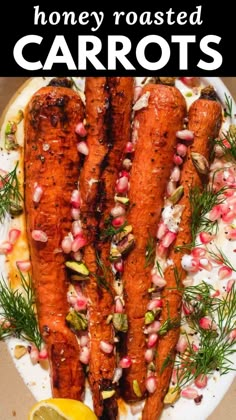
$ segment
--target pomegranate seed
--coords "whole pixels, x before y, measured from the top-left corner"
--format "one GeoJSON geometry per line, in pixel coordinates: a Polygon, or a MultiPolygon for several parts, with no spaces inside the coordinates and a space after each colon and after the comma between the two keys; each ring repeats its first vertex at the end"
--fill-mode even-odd
{"type": "Polygon", "coordinates": [[[145,356],[145,361],[148,363],[152,362],[154,358],[154,350],[150,348],[146,350],[145,353],[144,358],[145,356]]]}
{"type": "Polygon", "coordinates": [[[132,365],[132,361],[130,357],[129,356],[126,356],[122,357],[122,358],[119,363],[119,365],[121,368],[125,368],[125,369],[130,367],[132,365]]]}
{"type": "Polygon", "coordinates": [[[235,213],[231,210],[228,211],[228,212],[222,215],[222,221],[226,223],[232,223],[235,218],[235,213]]]}
{"type": "Polygon", "coordinates": [[[221,266],[218,271],[218,275],[220,280],[227,278],[225,277],[230,277],[232,274],[232,269],[229,267],[225,266],[221,266]]]}
{"type": "Polygon", "coordinates": [[[191,305],[189,303],[188,305],[184,303],[183,302],[182,308],[185,315],[188,316],[193,313],[193,309],[191,305]]]}
{"type": "Polygon", "coordinates": [[[39,353],[38,349],[34,346],[32,346],[30,350],[30,357],[32,364],[34,364],[38,363],[39,359],[39,353]]]}
{"type": "Polygon", "coordinates": [[[230,240],[236,240],[236,228],[229,228],[226,234],[226,238],[230,240]]]}
{"type": "Polygon", "coordinates": [[[115,313],[123,313],[124,308],[123,306],[122,299],[121,301],[120,297],[116,297],[115,300],[115,313]]]}
{"type": "Polygon", "coordinates": [[[144,333],[147,334],[151,334],[155,333],[159,331],[161,325],[159,321],[155,320],[157,321],[155,321],[150,324],[144,329],[144,333]]]}
{"type": "Polygon", "coordinates": [[[9,242],[13,245],[15,244],[21,233],[22,232],[18,229],[11,229],[9,232],[8,236],[9,242]]]}
{"type": "Polygon", "coordinates": [[[78,207],[78,209],[76,208],[72,208],[71,211],[71,215],[73,220],[79,220],[80,218],[80,211],[78,207]]]}
{"type": "Polygon", "coordinates": [[[195,258],[203,258],[206,254],[206,249],[199,247],[195,247],[197,248],[193,248],[191,252],[191,255],[195,258]]]}
{"type": "Polygon", "coordinates": [[[226,292],[229,293],[232,289],[233,286],[235,282],[235,280],[231,279],[233,280],[228,280],[226,287],[226,292]]]}
{"type": "Polygon", "coordinates": [[[133,103],[135,103],[139,98],[141,96],[142,88],[141,86],[136,86],[134,89],[134,94],[133,103]]]}
{"type": "Polygon", "coordinates": [[[229,334],[228,338],[230,342],[231,341],[232,343],[232,341],[236,340],[236,329],[233,329],[229,334]]]}
{"type": "Polygon", "coordinates": [[[116,192],[120,193],[124,193],[127,192],[129,183],[128,182],[128,178],[124,176],[120,178],[117,181],[116,186],[115,188],[116,192]]]}
{"type": "Polygon", "coordinates": [[[41,242],[46,242],[48,241],[48,237],[46,233],[47,232],[45,232],[41,230],[33,230],[31,234],[33,239],[36,241],[41,242]]]}
{"type": "Polygon", "coordinates": [[[220,296],[220,292],[218,289],[214,291],[211,295],[212,299],[213,298],[220,296]]]}
{"type": "Polygon", "coordinates": [[[192,343],[192,348],[194,352],[198,352],[199,351],[199,347],[194,343],[192,343]]]}
{"type": "Polygon", "coordinates": [[[163,243],[161,243],[157,245],[156,250],[157,256],[161,258],[165,258],[167,255],[167,248],[166,248],[161,244],[163,243]]]}
{"type": "Polygon", "coordinates": [[[206,258],[201,258],[199,261],[200,268],[201,267],[205,269],[205,270],[210,271],[212,270],[212,265],[210,261],[206,258]]]}
{"type": "Polygon", "coordinates": [[[38,356],[39,360],[44,360],[48,358],[48,354],[47,350],[45,346],[43,346],[40,350],[38,356]]]}
{"type": "Polygon", "coordinates": [[[81,331],[79,338],[80,342],[80,346],[83,347],[88,345],[89,343],[89,338],[88,333],[83,331],[82,333],[81,331]]]}
{"type": "Polygon", "coordinates": [[[112,226],[116,228],[118,228],[122,226],[122,224],[123,226],[125,222],[125,218],[122,216],[118,217],[117,217],[112,220],[112,226]]]}
{"type": "Polygon", "coordinates": [[[127,142],[125,149],[124,153],[125,152],[126,153],[130,153],[134,152],[134,146],[132,142],[127,142]]]}
{"type": "Polygon", "coordinates": [[[80,249],[84,247],[87,243],[87,241],[85,237],[78,235],[80,236],[78,236],[73,240],[72,244],[71,249],[73,252],[77,252],[80,249]]]}
{"type": "Polygon", "coordinates": [[[158,226],[157,233],[157,239],[159,239],[159,240],[163,238],[163,237],[167,232],[168,231],[168,227],[166,226],[164,222],[160,222],[158,226]]]}
{"type": "Polygon", "coordinates": [[[157,388],[157,381],[155,376],[153,375],[147,378],[145,382],[146,388],[149,393],[154,393],[157,388]]]}
{"type": "Polygon", "coordinates": [[[194,383],[196,387],[201,389],[206,387],[208,382],[208,380],[207,375],[203,374],[199,374],[201,375],[198,375],[196,379],[195,378],[194,383]]]}
{"type": "Polygon", "coordinates": [[[185,157],[187,152],[187,148],[184,144],[180,143],[178,143],[176,147],[176,151],[179,156],[184,157],[185,157]]]}
{"type": "Polygon", "coordinates": [[[197,258],[193,258],[192,255],[184,254],[186,255],[183,255],[181,263],[183,269],[189,272],[197,272],[199,268],[199,260],[197,258]]]}
{"type": "Polygon", "coordinates": [[[83,141],[82,141],[77,144],[77,148],[78,152],[86,156],[89,154],[89,149],[87,143],[83,141]]]}
{"type": "Polygon", "coordinates": [[[157,274],[153,274],[152,277],[152,281],[154,285],[161,288],[165,286],[166,284],[166,280],[164,278],[157,274]]]}
{"type": "Polygon", "coordinates": [[[124,169],[129,170],[131,169],[132,163],[130,159],[126,158],[127,159],[124,159],[122,164],[124,169]]]}
{"type": "Polygon", "coordinates": [[[113,350],[113,346],[114,348],[113,344],[110,343],[102,340],[99,345],[101,351],[103,351],[103,352],[108,354],[112,352],[113,350]]]}
{"type": "Polygon", "coordinates": [[[83,233],[83,229],[82,229],[80,221],[77,220],[73,222],[72,225],[72,233],[74,237],[75,237],[82,234],[83,233]]]}
{"type": "Polygon", "coordinates": [[[191,387],[188,387],[184,389],[181,392],[181,396],[188,399],[194,399],[198,397],[198,391],[195,389],[191,387]]]}
{"type": "Polygon", "coordinates": [[[147,345],[148,348],[150,348],[154,347],[158,340],[158,334],[154,333],[151,333],[148,338],[147,345]]]}
{"type": "Polygon", "coordinates": [[[199,324],[200,328],[204,329],[205,330],[214,330],[216,329],[216,325],[213,323],[212,319],[211,319],[207,317],[203,317],[199,320],[199,324]]]}
{"type": "Polygon", "coordinates": [[[176,350],[181,353],[184,353],[188,346],[188,342],[186,336],[184,335],[180,335],[178,342],[176,346],[176,350]]]}
{"type": "Polygon", "coordinates": [[[79,209],[81,204],[81,198],[79,190],[73,190],[72,193],[70,202],[72,206],[73,207],[77,209],[79,209]]]}
{"type": "Polygon", "coordinates": [[[180,170],[179,166],[175,166],[172,171],[170,177],[171,181],[178,182],[180,178],[180,170]]]}
{"type": "Polygon", "coordinates": [[[200,240],[202,244],[207,244],[211,242],[214,238],[214,236],[207,232],[201,232],[199,235],[200,240]]]}
{"type": "Polygon", "coordinates": [[[73,252],[73,259],[76,261],[80,262],[82,259],[82,255],[80,251],[75,251],[77,252],[73,252]]]}
{"type": "Polygon", "coordinates": [[[112,217],[116,217],[123,216],[125,213],[125,209],[120,205],[116,205],[118,206],[113,207],[110,212],[110,213],[112,217]]]}
{"type": "Polygon", "coordinates": [[[36,186],[33,191],[33,202],[38,203],[39,203],[41,199],[43,194],[43,190],[42,187],[38,186],[36,186]]]}
{"type": "Polygon", "coordinates": [[[173,161],[175,164],[179,166],[182,165],[183,161],[182,157],[176,154],[174,154],[173,161]]]}
{"type": "Polygon", "coordinates": [[[119,172],[119,178],[126,177],[129,179],[130,178],[130,174],[128,171],[124,170],[121,170],[123,171],[119,172]]]}
{"type": "Polygon", "coordinates": [[[90,351],[88,347],[87,346],[83,346],[82,348],[81,346],[79,358],[80,362],[86,365],[89,363],[90,355],[90,351]]]}
{"type": "Polygon", "coordinates": [[[149,310],[157,309],[162,308],[163,304],[163,302],[160,298],[157,298],[153,299],[148,303],[147,308],[149,310]]]}
{"type": "Polygon", "coordinates": [[[195,87],[199,86],[199,78],[195,77],[180,77],[180,79],[184,85],[185,84],[188,87],[195,87]]]}
{"type": "Polygon", "coordinates": [[[211,211],[210,211],[208,216],[209,220],[214,221],[218,220],[221,217],[222,213],[222,209],[220,205],[217,205],[213,207],[211,211]]]}
{"type": "Polygon", "coordinates": [[[28,260],[19,260],[21,261],[16,261],[16,265],[20,271],[24,272],[28,272],[30,270],[31,266],[31,262],[28,260]]]}
{"type": "Polygon", "coordinates": [[[115,262],[114,265],[115,270],[121,273],[123,273],[124,269],[124,261],[122,260],[115,262]]]}
{"type": "Polygon", "coordinates": [[[123,372],[122,368],[119,368],[119,367],[114,370],[113,380],[112,378],[112,383],[118,383],[122,376],[122,372],[123,372]]]}
{"type": "Polygon", "coordinates": [[[222,142],[225,147],[229,149],[231,148],[231,146],[229,142],[225,137],[223,140],[222,138],[222,142]]]}
{"type": "Polygon", "coordinates": [[[83,123],[81,122],[77,124],[75,128],[75,130],[76,134],[77,134],[81,137],[85,137],[87,134],[87,132],[83,123]]]}
{"type": "Polygon", "coordinates": [[[193,141],[194,137],[194,133],[192,131],[185,129],[184,130],[180,130],[176,132],[176,137],[182,140],[189,141],[193,141]]]}
{"type": "Polygon", "coordinates": [[[0,253],[1,255],[5,255],[11,252],[12,252],[13,248],[13,246],[9,241],[5,241],[0,244],[0,253]]]}
{"type": "Polygon", "coordinates": [[[62,249],[65,254],[69,254],[71,252],[72,248],[73,239],[69,236],[67,236],[62,240],[61,247],[62,249]]]}
{"type": "Polygon", "coordinates": [[[173,243],[176,238],[176,233],[169,231],[164,235],[164,236],[162,240],[162,244],[165,248],[169,248],[169,246],[173,243]]]}
{"type": "Polygon", "coordinates": [[[87,298],[85,296],[81,295],[82,296],[79,296],[76,300],[74,307],[75,311],[79,311],[78,312],[86,309],[87,307],[87,298]]]}
{"type": "Polygon", "coordinates": [[[171,196],[176,189],[176,182],[170,181],[169,181],[167,185],[167,190],[166,188],[167,194],[168,197],[171,196]]]}

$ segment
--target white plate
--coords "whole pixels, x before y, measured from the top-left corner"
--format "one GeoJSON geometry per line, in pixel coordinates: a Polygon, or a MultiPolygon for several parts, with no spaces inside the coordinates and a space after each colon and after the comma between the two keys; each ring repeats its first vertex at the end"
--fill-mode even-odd
{"type": "MultiPolygon", "coordinates": [[[[193,401],[181,398],[175,405],[164,410],[162,415],[161,420],[196,420],[202,420],[208,417],[216,407],[227,391],[235,376],[234,372],[220,377],[216,372],[210,379],[207,387],[204,391],[204,398],[201,405],[196,406],[193,401]]],[[[7,345],[13,361],[18,371],[25,383],[37,401],[51,396],[51,391],[48,370],[43,369],[39,364],[33,366],[28,356],[26,356],[21,359],[16,360],[13,355],[14,348],[16,344],[23,343],[21,340],[9,339],[7,345]]],[[[4,139],[4,128],[7,121],[12,119],[19,109],[23,109],[33,92],[37,90],[38,88],[47,84],[49,78],[33,78],[27,82],[13,99],[10,106],[6,111],[2,123],[1,138],[4,139]]],[[[202,84],[212,84],[215,88],[220,99],[223,103],[225,99],[225,94],[231,96],[229,91],[220,79],[215,77],[202,79],[202,84]]],[[[9,154],[2,152],[0,154],[0,169],[10,170],[12,167],[12,162],[18,157],[16,152],[9,154]]],[[[0,237],[2,242],[6,238],[9,227],[7,219],[5,224],[0,227],[0,237]]],[[[127,414],[121,415],[120,420],[138,419],[141,415],[132,416],[127,407],[127,414]]],[[[5,277],[7,274],[3,256],[0,256],[0,271],[5,277]]],[[[86,391],[86,403],[92,406],[92,402],[90,393],[86,391]]],[[[18,130],[18,135],[22,134],[23,127],[22,123],[18,130]]],[[[236,112],[236,106],[233,101],[233,116],[236,112]]],[[[189,88],[184,88],[182,84],[178,85],[185,91],[189,91],[189,88]]],[[[190,103],[198,97],[196,95],[189,99],[190,103]]]]}

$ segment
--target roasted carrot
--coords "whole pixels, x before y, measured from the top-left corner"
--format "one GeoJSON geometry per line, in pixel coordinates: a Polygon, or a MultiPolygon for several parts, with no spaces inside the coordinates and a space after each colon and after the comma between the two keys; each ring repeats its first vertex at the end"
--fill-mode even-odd
{"type": "Polygon", "coordinates": [[[182,173],[180,183],[184,188],[184,195],[177,204],[183,206],[183,211],[180,225],[176,240],[169,254],[169,260],[174,263],[166,269],[165,273],[166,287],[163,293],[163,307],[161,317],[162,324],[168,320],[173,327],[168,330],[165,334],[160,336],[157,347],[156,370],[157,387],[156,391],[147,398],[143,413],[143,420],[148,420],[152,418],[158,419],[161,414],[163,406],[163,401],[168,389],[173,367],[173,362],[175,355],[175,349],[179,335],[179,327],[181,312],[181,287],[179,287],[186,274],[181,265],[182,255],[188,252],[188,248],[183,248],[187,244],[192,243],[191,226],[191,206],[189,196],[191,187],[202,187],[202,181],[207,180],[207,167],[204,163],[209,160],[210,148],[210,140],[215,138],[218,134],[222,121],[222,110],[221,105],[217,102],[213,88],[209,87],[202,90],[201,97],[192,104],[189,110],[188,123],[188,127],[194,134],[194,142],[189,146],[185,162],[182,169],[182,173]],[[200,172],[196,169],[192,159],[192,153],[198,153],[198,164],[200,172]],[[182,246],[182,253],[178,251],[182,246]]]}
{"type": "Polygon", "coordinates": [[[126,340],[124,344],[123,354],[131,358],[132,364],[130,368],[124,370],[124,375],[121,385],[121,391],[126,401],[135,401],[145,397],[146,393],[145,383],[147,366],[145,361],[144,354],[146,347],[146,342],[143,330],[145,313],[147,309],[148,299],[148,290],[151,284],[150,266],[146,254],[149,241],[155,238],[159,219],[164,200],[164,195],[172,164],[176,139],[176,131],[182,128],[186,110],[185,100],[179,90],[172,86],[149,84],[144,87],[142,94],[149,95],[148,105],[137,112],[134,121],[134,125],[138,131],[134,158],[131,171],[129,196],[130,200],[130,208],[128,216],[128,223],[132,225],[135,238],[135,247],[129,254],[125,263],[123,278],[125,305],[125,309],[128,316],[128,330],[126,340]]]}
{"type": "Polygon", "coordinates": [[[75,131],[76,124],[84,120],[84,106],[79,96],[71,89],[64,87],[50,87],[43,87],[33,95],[26,109],[25,116],[25,203],[27,230],[32,266],[33,284],[36,295],[36,302],[40,331],[45,342],[49,357],[53,396],[78,399],[82,399],[84,388],[84,375],[82,366],[79,361],[79,353],[80,349],[75,334],[67,327],[65,319],[69,309],[67,301],[67,290],[69,281],[65,267],[65,257],[61,250],[61,243],[63,238],[71,229],[71,206],[70,202],[71,194],[78,181],[78,172],[80,165],[76,144],[78,140],[75,131]]]}

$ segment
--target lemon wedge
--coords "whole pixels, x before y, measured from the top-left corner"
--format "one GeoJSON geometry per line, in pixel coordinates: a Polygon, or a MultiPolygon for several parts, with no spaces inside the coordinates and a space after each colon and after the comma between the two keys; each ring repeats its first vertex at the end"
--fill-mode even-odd
{"type": "Polygon", "coordinates": [[[76,400],[63,398],[51,398],[49,399],[42,400],[34,404],[30,411],[28,416],[28,420],[86,420],[97,420],[96,416],[90,408],[81,402],[76,400]]]}

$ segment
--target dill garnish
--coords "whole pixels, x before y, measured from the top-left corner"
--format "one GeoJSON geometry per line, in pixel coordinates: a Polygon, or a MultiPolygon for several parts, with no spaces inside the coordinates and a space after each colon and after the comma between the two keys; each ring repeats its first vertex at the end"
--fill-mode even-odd
{"type": "Polygon", "coordinates": [[[98,254],[97,250],[96,252],[96,261],[98,268],[98,272],[94,275],[96,279],[98,287],[101,289],[103,288],[113,296],[113,294],[110,286],[108,282],[107,283],[108,270],[110,270],[110,268],[105,266],[98,254]]]}
{"type": "Polygon", "coordinates": [[[0,222],[2,222],[4,218],[7,213],[15,214],[19,214],[22,210],[22,202],[23,198],[20,192],[20,185],[18,180],[17,173],[18,161],[15,168],[10,172],[5,175],[0,175],[0,222]]]}
{"type": "Polygon", "coordinates": [[[127,225],[127,221],[121,226],[118,228],[113,227],[111,223],[112,218],[109,218],[105,220],[104,223],[105,228],[101,230],[100,236],[100,240],[102,241],[106,241],[116,235],[122,232],[124,232],[125,228],[127,225]]]}
{"type": "Polygon", "coordinates": [[[231,160],[236,161],[236,129],[235,125],[231,125],[227,133],[222,133],[224,134],[224,138],[222,139],[217,139],[214,141],[215,145],[219,145],[222,149],[226,157],[231,160]]]}
{"type": "Polygon", "coordinates": [[[214,259],[215,262],[219,264],[223,264],[229,268],[233,271],[236,272],[236,269],[231,263],[227,257],[221,249],[215,245],[215,247],[216,251],[215,251],[212,249],[207,249],[208,252],[212,259],[214,259]]]}
{"type": "Polygon", "coordinates": [[[230,338],[230,333],[235,330],[236,320],[236,289],[235,285],[221,298],[210,298],[211,286],[203,282],[196,286],[188,287],[184,294],[184,299],[190,300],[192,304],[192,310],[186,319],[198,338],[198,350],[195,349],[187,335],[188,346],[185,352],[177,356],[175,363],[175,368],[177,369],[178,387],[182,387],[194,380],[200,375],[207,375],[217,370],[222,375],[227,373],[235,369],[230,358],[236,351],[235,344],[235,339],[230,338]],[[212,321],[212,325],[216,325],[216,329],[204,329],[200,327],[199,322],[200,314],[207,314],[208,318],[212,321]],[[197,293],[199,296],[198,300],[201,306],[201,310],[199,313],[199,307],[194,306],[196,295],[197,293]],[[212,300],[212,305],[210,305],[210,299],[212,300]]]}
{"type": "Polygon", "coordinates": [[[189,197],[190,201],[191,209],[191,232],[193,240],[193,245],[195,244],[196,234],[202,231],[211,232],[217,232],[218,222],[209,220],[206,216],[207,213],[211,211],[214,206],[220,204],[224,202],[223,192],[227,189],[227,187],[223,187],[217,191],[213,188],[213,184],[204,187],[203,190],[196,186],[190,189],[189,197]]]}
{"type": "Polygon", "coordinates": [[[225,93],[225,102],[224,113],[224,117],[228,117],[232,118],[232,107],[233,103],[232,98],[233,97],[229,96],[225,93]]]}
{"type": "Polygon", "coordinates": [[[145,268],[149,266],[154,264],[155,256],[155,244],[156,246],[155,239],[149,234],[147,241],[145,255],[145,268]]]}
{"type": "Polygon", "coordinates": [[[20,271],[22,291],[18,290],[19,289],[14,290],[9,287],[4,279],[0,282],[0,316],[2,321],[0,331],[0,339],[3,339],[7,337],[12,336],[23,339],[32,343],[40,350],[42,339],[39,330],[37,318],[35,312],[35,300],[32,285],[32,280],[29,274],[27,279],[20,271]]]}

